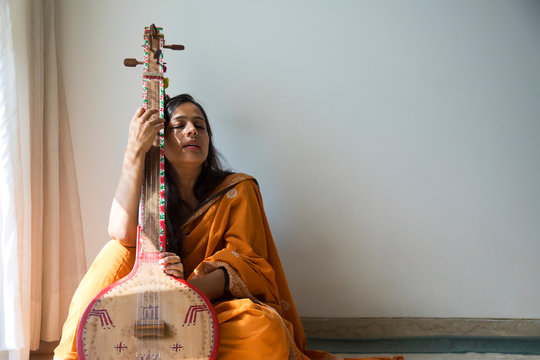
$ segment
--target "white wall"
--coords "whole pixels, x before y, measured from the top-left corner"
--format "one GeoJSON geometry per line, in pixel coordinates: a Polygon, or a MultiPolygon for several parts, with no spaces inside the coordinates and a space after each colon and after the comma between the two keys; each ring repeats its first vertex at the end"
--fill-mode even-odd
{"type": "Polygon", "coordinates": [[[141,88],[140,71],[122,67],[123,57],[140,57],[143,27],[153,23],[164,27],[167,42],[186,44],[186,52],[166,52],[172,93],[190,92],[205,105],[215,132],[217,145],[235,170],[251,173],[259,180],[272,229],[300,312],[304,316],[540,317],[540,290],[537,279],[540,269],[540,56],[540,3],[536,1],[366,1],[352,0],[328,1],[106,1],[58,0],[57,6],[59,51],[66,90],[80,191],[88,260],[92,259],[107,240],[108,211],[119,173],[129,120],[140,103],[141,88]]]}

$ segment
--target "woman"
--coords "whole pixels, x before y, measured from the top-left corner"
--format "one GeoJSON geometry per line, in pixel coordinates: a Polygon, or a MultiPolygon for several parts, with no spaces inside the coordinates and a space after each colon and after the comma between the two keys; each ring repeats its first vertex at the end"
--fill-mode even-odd
{"type": "Polygon", "coordinates": [[[212,302],[217,314],[220,328],[220,344],[218,358],[222,360],[257,359],[338,359],[328,353],[306,350],[305,337],[282,268],[263,208],[261,196],[255,179],[245,174],[233,174],[223,170],[212,142],[212,133],[204,109],[189,95],[183,94],[169,100],[166,105],[165,119],[158,119],[155,110],[138,109],[131,121],[122,172],[111,209],[109,223],[109,234],[112,239],[99,254],[75,293],[63,331],[62,339],[55,351],[55,359],[77,359],[75,336],[78,321],[87,304],[104,287],[128,274],[134,265],[139,195],[143,177],[144,157],[161,129],[165,128],[166,188],[167,205],[166,214],[167,252],[162,253],[161,263],[165,273],[186,279],[201,290],[212,302]]]}

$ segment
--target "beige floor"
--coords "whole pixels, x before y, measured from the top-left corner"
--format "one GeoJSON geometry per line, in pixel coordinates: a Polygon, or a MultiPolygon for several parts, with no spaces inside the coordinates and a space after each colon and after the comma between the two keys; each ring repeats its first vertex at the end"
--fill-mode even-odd
{"type": "MultiPolygon", "coordinates": [[[[480,354],[471,353],[467,354],[403,354],[404,360],[540,360],[540,355],[532,355],[528,356],[524,355],[498,354],[480,354]]],[[[348,357],[362,357],[385,356],[391,357],[395,355],[387,354],[340,354],[341,356],[348,357]]],[[[30,360],[52,360],[52,355],[48,354],[31,354],[30,360]]]]}
{"type": "MultiPolygon", "coordinates": [[[[523,355],[501,354],[487,354],[468,353],[464,354],[401,354],[405,360],[540,360],[540,355],[523,355]]],[[[53,360],[53,351],[57,344],[55,343],[46,343],[42,342],[39,351],[31,353],[30,360],[53,360]]],[[[398,354],[338,354],[341,356],[350,358],[359,357],[374,357],[378,356],[380,357],[385,356],[390,358],[398,354]]]]}

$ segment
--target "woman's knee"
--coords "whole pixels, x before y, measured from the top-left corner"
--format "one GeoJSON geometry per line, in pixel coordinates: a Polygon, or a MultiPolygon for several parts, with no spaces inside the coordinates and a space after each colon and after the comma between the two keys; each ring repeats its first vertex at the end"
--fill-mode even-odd
{"type": "Polygon", "coordinates": [[[110,273],[116,276],[117,274],[123,277],[129,273],[133,267],[135,259],[136,251],[136,247],[126,247],[115,240],[111,240],[105,244],[105,245],[98,254],[92,264],[88,271],[95,270],[101,272],[110,273]]]}
{"type": "Polygon", "coordinates": [[[222,360],[235,359],[287,359],[291,348],[291,339],[284,321],[276,311],[268,306],[256,304],[247,299],[232,300],[225,308],[221,304],[216,307],[220,321],[220,347],[218,359],[222,360]]]}
{"type": "Polygon", "coordinates": [[[82,291],[95,294],[105,287],[119,280],[129,274],[133,267],[135,259],[135,248],[127,248],[115,240],[111,240],[104,246],[96,257],[79,285],[77,292],[82,291]]]}

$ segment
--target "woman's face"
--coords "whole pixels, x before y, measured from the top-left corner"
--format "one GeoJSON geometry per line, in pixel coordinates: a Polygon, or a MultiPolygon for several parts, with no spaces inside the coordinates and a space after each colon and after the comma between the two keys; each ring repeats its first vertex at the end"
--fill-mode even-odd
{"type": "Polygon", "coordinates": [[[210,140],[204,116],[197,106],[188,102],[179,105],[171,116],[170,121],[165,130],[165,155],[168,160],[175,168],[196,167],[201,167],[208,155],[209,144],[210,140]]]}

